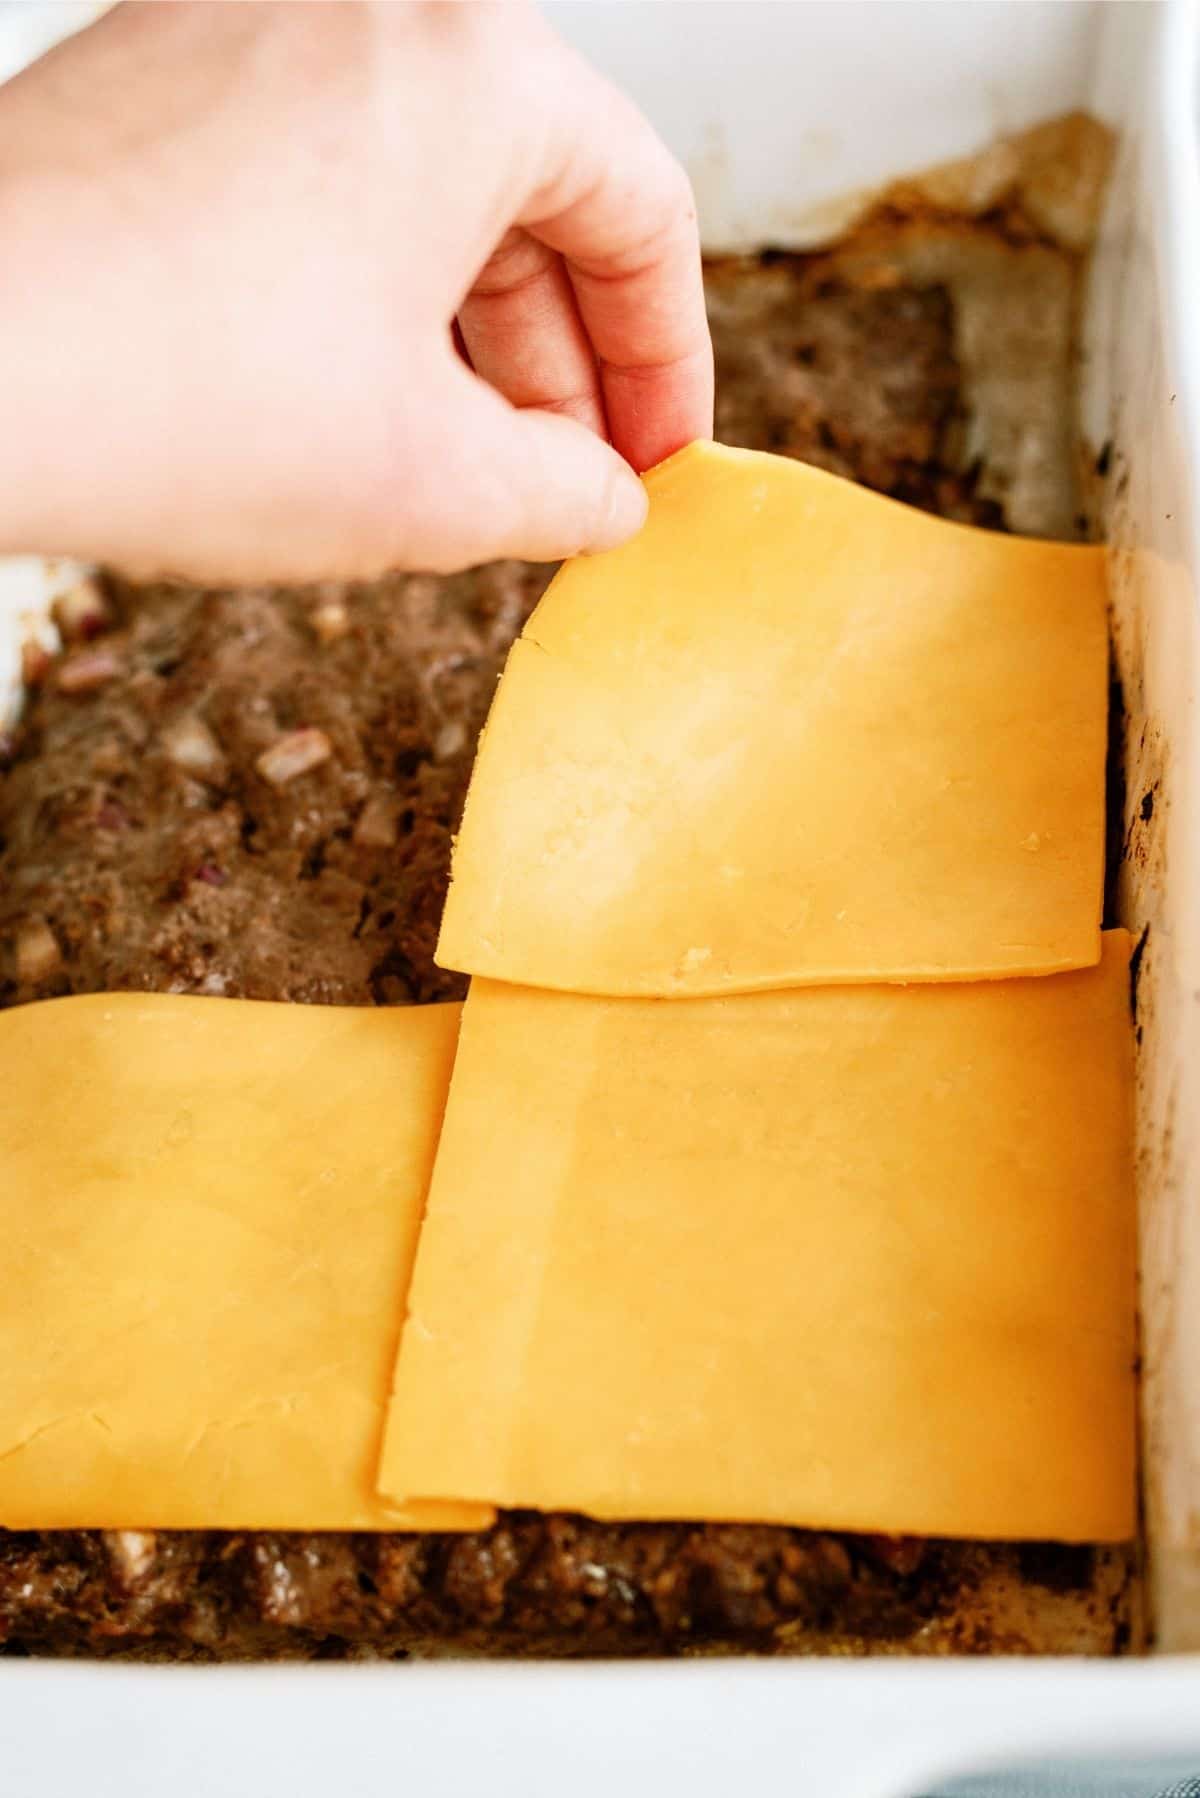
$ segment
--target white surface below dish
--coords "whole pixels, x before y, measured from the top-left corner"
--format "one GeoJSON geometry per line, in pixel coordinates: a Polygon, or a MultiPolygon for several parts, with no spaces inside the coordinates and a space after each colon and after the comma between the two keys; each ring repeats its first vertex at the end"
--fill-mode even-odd
{"type": "Polygon", "coordinates": [[[468,1798],[606,1798],[642,1793],[659,1798],[729,1798],[783,1793],[823,1798],[905,1798],[959,1774],[1043,1758],[1117,1756],[1200,1766],[1200,1675],[1192,1662],[1151,1663],[725,1661],[587,1665],[438,1665],[177,1669],[60,1665],[52,1671],[28,1661],[4,1669],[0,1777],[13,1798],[87,1793],[91,1798],[273,1798],[276,1793],[331,1798],[468,1798]]]}

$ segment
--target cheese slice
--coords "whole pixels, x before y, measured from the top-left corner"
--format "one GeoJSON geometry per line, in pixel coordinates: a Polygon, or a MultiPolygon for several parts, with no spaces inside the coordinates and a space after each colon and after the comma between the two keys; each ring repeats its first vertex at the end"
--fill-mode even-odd
{"type": "Polygon", "coordinates": [[[319,1529],[470,1528],[490,1520],[487,1506],[388,1507],[376,1497],[375,1472],[398,1331],[455,1048],[461,1007],[348,1009],[128,994],[53,1000],[0,1013],[0,1235],[5,1247],[0,1309],[0,1525],[16,1529],[96,1526],[319,1529]]]}
{"type": "Polygon", "coordinates": [[[606,995],[700,995],[825,982],[958,980],[1048,972],[1094,964],[1099,956],[1108,642],[1101,549],[1022,540],[942,522],[798,462],[697,443],[648,474],[649,522],[630,545],[564,566],[513,647],[482,742],[460,832],[437,956],[442,965],[515,983],[606,995]]]}
{"type": "Polygon", "coordinates": [[[477,981],[471,988],[411,1293],[381,1465],[381,1490],[398,1499],[434,1496],[583,1512],[603,1519],[705,1519],[985,1538],[1125,1539],[1134,1533],[1134,1217],[1131,1185],[1128,936],[1109,932],[1099,967],[1053,979],[915,987],[816,988],[678,1003],[592,999],[477,981]]]}

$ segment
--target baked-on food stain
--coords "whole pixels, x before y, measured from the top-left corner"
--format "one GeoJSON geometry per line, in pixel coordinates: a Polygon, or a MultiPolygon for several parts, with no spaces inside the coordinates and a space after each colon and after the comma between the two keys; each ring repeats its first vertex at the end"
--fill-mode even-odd
{"type": "MultiPolygon", "coordinates": [[[[393,576],[370,587],[228,593],[110,583],[111,628],[40,673],[22,725],[0,753],[0,941],[12,949],[0,972],[0,1005],[67,993],[132,988],[342,1004],[422,1003],[461,996],[466,982],[432,964],[451,847],[477,737],[505,655],[551,571],[508,562],[449,579],[393,576]],[[73,656],[108,654],[62,679],[73,656]]],[[[612,1525],[514,1512],[480,1535],[462,1537],[136,1531],[0,1533],[0,1641],[5,1651],[217,1658],[465,1653],[643,1654],[724,1648],[800,1652],[1113,1652],[1130,1633],[1129,1556],[1121,1549],[929,1541],[738,1525],[612,1525]]],[[[1002,529],[1003,507],[977,495],[980,465],[962,460],[966,432],[951,299],[942,286],[854,280],[833,257],[774,254],[717,263],[707,272],[719,372],[718,437],[801,457],[940,514],[1002,529]]]]}

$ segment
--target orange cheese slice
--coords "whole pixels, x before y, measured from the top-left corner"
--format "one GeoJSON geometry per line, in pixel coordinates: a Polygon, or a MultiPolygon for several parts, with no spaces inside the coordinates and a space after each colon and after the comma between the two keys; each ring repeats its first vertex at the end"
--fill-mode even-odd
{"type": "Polygon", "coordinates": [[[1098,968],[1052,979],[915,987],[817,988],[679,1003],[581,998],[477,980],[471,990],[413,1283],[381,1465],[381,1490],[400,1500],[429,1496],[577,1511],[608,1519],[715,1519],[985,1538],[1125,1539],[1134,1533],[1134,1217],[1131,1185],[1128,936],[1109,932],[1098,968]]]}
{"type": "Polygon", "coordinates": [[[11,1528],[152,1527],[355,1529],[476,1527],[491,1517],[487,1506],[388,1507],[377,1498],[374,1479],[398,1331],[456,1043],[460,1006],[359,1010],[129,994],[55,1000],[0,1013],[0,1235],[5,1245],[0,1320],[0,1524],[11,1528]]]}
{"type": "Polygon", "coordinates": [[[648,474],[649,522],[630,545],[564,566],[513,647],[477,756],[437,953],[442,965],[511,982],[602,995],[697,995],[832,982],[957,980],[1048,972],[1094,964],[1099,954],[1108,658],[1102,550],[1018,539],[940,521],[810,467],[772,456],[697,443],[648,474]]]}

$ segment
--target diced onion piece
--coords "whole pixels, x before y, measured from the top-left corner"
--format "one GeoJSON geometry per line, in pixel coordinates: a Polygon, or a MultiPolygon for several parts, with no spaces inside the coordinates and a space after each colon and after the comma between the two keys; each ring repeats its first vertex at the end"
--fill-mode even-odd
{"type": "Polygon", "coordinates": [[[260,775],[272,785],[281,786],[324,763],[332,754],[332,744],[324,731],[309,726],[286,733],[256,758],[255,766],[260,775]]]}
{"type": "Polygon", "coordinates": [[[206,780],[219,780],[225,771],[225,760],[220,747],[209,726],[196,713],[186,713],[170,722],[163,730],[161,740],[164,751],[173,764],[187,773],[206,780]]]}
{"type": "Polygon", "coordinates": [[[440,761],[448,759],[463,749],[467,742],[467,728],[461,720],[450,720],[443,724],[437,734],[434,744],[435,756],[440,761]]]}
{"type": "Polygon", "coordinates": [[[394,846],[397,840],[397,828],[395,800],[385,793],[375,793],[368,799],[355,824],[353,835],[354,842],[360,846],[374,848],[386,848],[394,846]]]}
{"type": "Polygon", "coordinates": [[[350,629],[350,617],[345,603],[338,599],[325,599],[315,606],[310,615],[310,620],[313,631],[319,641],[324,644],[332,643],[344,637],[350,629]]]}
{"type": "Polygon", "coordinates": [[[157,1553],[157,1537],[154,1531],[123,1529],[104,1532],[104,1540],[115,1569],[126,1588],[136,1586],[153,1566],[157,1553]]]}
{"type": "Polygon", "coordinates": [[[62,956],[59,944],[46,920],[40,916],[34,916],[25,921],[19,929],[16,940],[16,969],[18,981],[24,984],[36,984],[58,970],[62,963],[62,956]]]}
{"type": "Polygon", "coordinates": [[[90,693],[99,689],[122,672],[122,662],[110,649],[83,650],[71,655],[61,662],[57,671],[56,682],[61,692],[74,695],[90,693]]]}
{"type": "Polygon", "coordinates": [[[89,640],[109,629],[114,622],[112,610],[97,582],[89,578],[81,581],[57,597],[51,605],[51,616],[65,643],[70,643],[89,640]]]}

